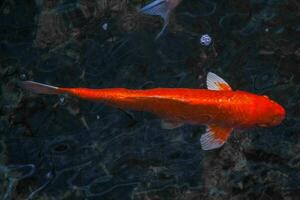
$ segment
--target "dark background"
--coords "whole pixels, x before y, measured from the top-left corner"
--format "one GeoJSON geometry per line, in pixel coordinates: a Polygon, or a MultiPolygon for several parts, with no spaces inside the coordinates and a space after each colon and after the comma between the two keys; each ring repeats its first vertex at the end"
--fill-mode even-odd
{"type": "Polygon", "coordinates": [[[0,4],[0,154],[0,198],[5,200],[12,199],[80,199],[97,200],[124,199],[147,200],[170,199],[190,200],[207,199],[258,199],[278,199],[295,200],[300,199],[300,121],[300,2],[296,0],[214,0],[184,0],[172,15],[170,25],[164,35],[155,42],[154,38],[162,26],[160,17],[140,15],[137,10],[148,2],[144,1],[106,0],[43,0],[28,1],[6,0],[0,4]],[[186,126],[173,130],[160,129],[160,119],[150,114],[116,109],[99,104],[62,96],[37,95],[22,91],[15,83],[20,80],[32,80],[60,86],[102,88],[111,87],[143,88],[170,87],[205,88],[205,78],[208,71],[215,72],[226,80],[233,88],[267,95],[284,106],[287,112],[286,120],[278,127],[262,129],[258,128],[234,132],[229,140],[220,150],[202,152],[199,139],[205,130],[204,126],[186,126]],[[214,42],[209,46],[202,46],[199,41],[200,35],[208,33],[214,42]],[[107,23],[107,31],[101,27],[107,23]]]}

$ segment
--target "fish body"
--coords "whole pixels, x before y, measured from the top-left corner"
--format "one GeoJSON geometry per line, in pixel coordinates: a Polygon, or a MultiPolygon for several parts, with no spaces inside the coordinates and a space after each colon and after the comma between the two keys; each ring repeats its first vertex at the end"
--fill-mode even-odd
{"type": "Polygon", "coordinates": [[[158,39],[163,33],[167,27],[169,23],[169,18],[171,13],[179,4],[182,0],[155,0],[153,1],[142,8],[140,9],[140,13],[157,16],[161,16],[164,21],[163,27],[159,33],[157,35],[155,39],[158,39]]]}
{"type": "Polygon", "coordinates": [[[158,116],[163,119],[175,122],[182,122],[190,124],[203,124],[207,125],[212,124],[216,124],[225,127],[245,128],[255,126],[259,110],[253,112],[258,102],[264,101],[260,96],[253,95],[253,94],[241,91],[217,91],[200,89],[168,88],[160,88],[144,90],[134,90],[122,88],[100,89],[76,88],[59,88],[60,92],[69,94],[88,100],[102,102],[111,106],[126,109],[150,112],[158,116]]]}
{"type": "Polygon", "coordinates": [[[162,126],[170,129],[179,127],[184,124],[207,125],[207,131],[200,139],[203,150],[215,149],[223,145],[234,128],[249,128],[257,126],[266,127],[279,125],[285,116],[285,109],[277,103],[265,96],[261,96],[242,91],[233,91],[229,85],[222,79],[213,73],[209,73],[207,80],[208,89],[169,88],[159,88],[143,90],[135,90],[123,88],[100,89],[78,88],[65,88],[55,87],[29,81],[22,83],[22,87],[37,93],[52,94],[69,94],[84,99],[102,102],[108,105],[124,109],[128,109],[153,113],[163,119],[162,126]]]}

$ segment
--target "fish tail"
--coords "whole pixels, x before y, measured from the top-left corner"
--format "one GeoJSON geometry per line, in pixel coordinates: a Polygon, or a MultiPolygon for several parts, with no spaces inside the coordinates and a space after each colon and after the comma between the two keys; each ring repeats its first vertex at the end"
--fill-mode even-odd
{"type": "Polygon", "coordinates": [[[141,13],[150,15],[154,15],[162,17],[164,21],[164,24],[162,29],[158,34],[155,39],[157,39],[162,35],[166,28],[169,22],[169,18],[170,10],[168,3],[166,0],[154,0],[153,2],[147,5],[140,10],[141,13]]]}
{"type": "Polygon", "coordinates": [[[30,91],[34,93],[41,94],[60,94],[64,93],[64,91],[58,87],[53,86],[40,83],[32,81],[23,81],[19,83],[19,86],[24,89],[30,91]]]}
{"type": "Polygon", "coordinates": [[[169,8],[168,4],[166,0],[155,0],[153,1],[142,8],[140,10],[141,13],[151,15],[155,15],[160,16],[165,19],[167,15],[169,8]]]}

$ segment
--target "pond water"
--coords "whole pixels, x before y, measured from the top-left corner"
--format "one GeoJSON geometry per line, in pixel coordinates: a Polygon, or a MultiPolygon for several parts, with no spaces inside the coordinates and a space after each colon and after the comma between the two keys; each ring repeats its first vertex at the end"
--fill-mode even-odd
{"type": "Polygon", "coordinates": [[[4,0],[0,5],[0,185],[0,199],[6,200],[15,199],[59,199],[118,200],[123,199],[146,200],[171,199],[189,200],[224,199],[277,199],[296,200],[300,198],[300,3],[296,0],[248,0],[240,1],[206,0],[183,0],[170,14],[168,25],[159,38],[155,39],[163,26],[163,18],[138,12],[151,1],[99,0],[51,0],[19,1],[4,0]],[[162,129],[160,119],[149,113],[113,108],[97,102],[86,101],[63,95],[38,95],[25,91],[18,86],[18,81],[30,80],[67,87],[108,88],[121,87],[135,89],[162,88],[206,88],[206,75],[209,71],[216,73],[229,83],[234,90],[241,90],[268,96],[286,109],[286,118],[279,126],[267,128],[256,128],[233,131],[228,141],[218,150],[202,151],[199,137],[205,133],[205,126],[187,125],[171,130],[162,129]]]}

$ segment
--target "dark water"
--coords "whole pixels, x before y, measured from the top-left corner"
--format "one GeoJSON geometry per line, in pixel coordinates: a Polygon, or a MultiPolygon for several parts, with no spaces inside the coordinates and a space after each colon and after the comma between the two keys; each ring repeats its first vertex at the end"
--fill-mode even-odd
{"type": "Polygon", "coordinates": [[[296,0],[260,0],[234,1],[184,0],[172,15],[170,25],[164,35],[155,42],[154,38],[163,25],[159,17],[141,15],[136,11],[148,1],[100,0],[59,1],[55,0],[15,1],[6,0],[0,4],[0,80],[1,84],[0,115],[0,198],[4,200],[13,199],[105,199],[134,199],[138,200],[177,199],[183,200],[214,199],[278,199],[295,200],[300,199],[300,67],[300,2],[296,0]],[[210,71],[215,72],[229,82],[233,88],[270,96],[284,106],[288,115],[280,126],[266,129],[257,128],[233,133],[230,139],[221,149],[203,152],[198,139],[205,131],[205,127],[188,125],[172,130],[161,130],[159,119],[151,114],[117,109],[92,102],[80,101],[75,98],[37,95],[25,92],[15,85],[18,80],[32,80],[62,86],[103,88],[110,87],[144,88],[169,87],[205,88],[205,75],[210,71]],[[200,44],[199,39],[202,34],[209,34],[213,42],[208,47],[200,44]]]}

